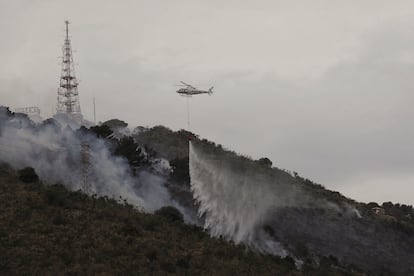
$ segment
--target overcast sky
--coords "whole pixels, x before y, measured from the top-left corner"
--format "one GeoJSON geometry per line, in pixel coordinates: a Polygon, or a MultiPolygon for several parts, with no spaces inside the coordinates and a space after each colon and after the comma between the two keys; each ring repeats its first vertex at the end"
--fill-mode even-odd
{"type": "Polygon", "coordinates": [[[43,117],[52,116],[56,107],[56,90],[59,84],[61,47],[64,36],[64,19],[71,20],[70,31],[77,74],[81,81],[79,88],[82,111],[86,118],[93,120],[92,98],[96,97],[98,121],[117,118],[127,121],[130,127],[162,124],[175,130],[186,128],[186,99],[177,95],[175,84],[182,80],[204,89],[215,85],[214,96],[201,95],[190,100],[191,131],[236,151],[257,158],[267,155],[275,166],[293,171],[357,200],[382,202],[389,201],[414,204],[414,110],[414,2],[381,0],[270,1],[216,0],[110,1],[0,0],[0,104],[14,108],[36,105],[41,108],[43,117]]]}

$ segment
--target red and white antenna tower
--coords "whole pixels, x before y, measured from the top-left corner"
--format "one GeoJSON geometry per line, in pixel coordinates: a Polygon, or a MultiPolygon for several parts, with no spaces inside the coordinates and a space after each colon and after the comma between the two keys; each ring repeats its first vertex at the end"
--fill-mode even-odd
{"type": "Polygon", "coordinates": [[[60,85],[58,89],[57,106],[57,113],[62,113],[70,115],[75,119],[82,120],[82,116],[80,107],[78,89],[78,82],[75,74],[75,70],[73,56],[71,46],[71,42],[69,38],[69,21],[65,20],[66,30],[66,34],[63,47],[62,48],[63,55],[62,60],[61,70],[60,85]]]}

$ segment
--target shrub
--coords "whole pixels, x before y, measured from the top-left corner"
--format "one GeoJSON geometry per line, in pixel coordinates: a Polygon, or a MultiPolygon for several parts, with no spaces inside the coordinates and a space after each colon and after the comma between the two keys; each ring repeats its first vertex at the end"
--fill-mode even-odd
{"type": "Polygon", "coordinates": [[[165,206],[167,207],[163,207],[156,211],[155,214],[163,217],[170,221],[178,221],[182,222],[184,221],[183,216],[180,211],[176,208],[171,206],[165,206]]]}
{"type": "Polygon", "coordinates": [[[272,162],[269,158],[263,157],[265,158],[261,158],[258,160],[261,165],[268,167],[272,167],[272,162]]]}
{"type": "Polygon", "coordinates": [[[291,270],[295,270],[296,269],[295,260],[290,256],[286,256],[283,260],[284,263],[286,267],[287,267],[291,270]]]}
{"type": "Polygon", "coordinates": [[[39,178],[35,171],[32,167],[27,167],[23,169],[18,171],[18,175],[20,180],[26,183],[34,183],[39,181],[39,178]]]}
{"type": "Polygon", "coordinates": [[[103,125],[99,126],[94,126],[89,129],[94,133],[95,133],[98,138],[106,138],[112,134],[113,132],[110,128],[110,127],[106,125],[103,125]]]}
{"type": "Polygon", "coordinates": [[[187,269],[190,267],[189,260],[189,258],[187,257],[185,258],[181,258],[177,260],[176,265],[177,266],[182,268],[187,269]]]}
{"type": "Polygon", "coordinates": [[[161,263],[161,268],[165,271],[169,273],[175,273],[176,271],[174,264],[173,264],[169,262],[165,262],[161,263]]]}
{"type": "Polygon", "coordinates": [[[128,161],[131,167],[135,167],[143,165],[144,158],[141,154],[141,150],[136,150],[138,149],[138,145],[134,140],[133,138],[129,136],[125,136],[119,140],[117,147],[115,150],[115,155],[121,156],[125,157],[128,161]]]}
{"type": "Polygon", "coordinates": [[[146,254],[146,256],[148,259],[148,260],[152,262],[153,261],[157,260],[158,254],[156,250],[152,250],[146,254]]]}
{"type": "Polygon", "coordinates": [[[46,194],[46,200],[49,204],[57,206],[65,206],[66,204],[66,197],[67,193],[66,190],[58,185],[54,185],[47,190],[45,194],[46,194]]]}
{"type": "Polygon", "coordinates": [[[189,158],[187,157],[185,158],[179,158],[173,159],[170,163],[171,166],[173,170],[173,172],[171,176],[172,178],[180,183],[190,183],[189,166],[189,158]]]}
{"type": "Polygon", "coordinates": [[[57,215],[53,218],[52,223],[55,225],[62,225],[66,223],[65,219],[62,215],[58,214],[60,215],[57,215]]]}
{"type": "Polygon", "coordinates": [[[117,119],[112,119],[107,121],[101,124],[104,125],[105,125],[109,127],[110,128],[115,128],[113,129],[120,128],[124,128],[128,126],[129,125],[125,122],[121,120],[117,119]]]}

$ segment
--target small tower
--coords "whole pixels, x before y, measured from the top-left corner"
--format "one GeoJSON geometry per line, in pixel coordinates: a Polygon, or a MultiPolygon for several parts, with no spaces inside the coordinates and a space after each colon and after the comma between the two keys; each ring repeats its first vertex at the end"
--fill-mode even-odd
{"type": "Polygon", "coordinates": [[[66,114],[70,116],[77,121],[82,121],[83,119],[81,112],[78,94],[78,82],[76,78],[73,57],[69,35],[69,21],[65,20],[66,30],[66,34],[63,47],[62,48],[63,55],[62,59],[60,83],[58,90],[57,105],[57,114],[66,114]]]}

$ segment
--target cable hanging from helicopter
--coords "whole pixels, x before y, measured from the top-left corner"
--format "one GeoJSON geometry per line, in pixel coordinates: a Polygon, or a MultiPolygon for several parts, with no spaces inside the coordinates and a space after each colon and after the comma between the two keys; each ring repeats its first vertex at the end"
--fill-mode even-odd
{"type": "Polygon", "coordinates": [[[190,113],[189,102],[189,98],[195,95],[205,94],[212,95],[213,93],[213,86],[207,90],[202,90],[195,87],[182,81],[181,81],[179,85],[177,85],[182,87],[176,91],[179,94],[187,98],[187,127],[188,127],[187,131],[191,132],[190,129],[190,113]]]}

